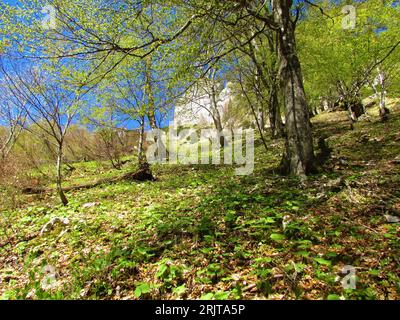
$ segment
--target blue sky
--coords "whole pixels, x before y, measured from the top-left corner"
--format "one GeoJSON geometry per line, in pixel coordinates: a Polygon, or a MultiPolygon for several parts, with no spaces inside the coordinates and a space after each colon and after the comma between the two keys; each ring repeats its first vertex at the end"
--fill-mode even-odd
{"type": "MultiPolygon", "coordinates": [[[[156,93],[155,93],[157,101],[160,105],[164,102],[167,97],[165,91],[163,91],[163,86],[160,82],[155,85],[156,93]]],[[[160,113],[157,113],[156,116],[158,121],[161,125],[163,127],[168,125],[170,120],[172,120],[174,111],[170,110],[166,118],[162,117],[160,113]]],[[[138,125],[136,121],[132,121],[126,124],[128,128],[132,129],[137,127],[138,125]]],[[[229,65],[223,65],[221,72],[222,79],[225,73],[229,71],[229,65]]],[[[19,1],[17,0],[1,0],[6,3],[14,5],[18,5],[19,1]]],[[[18,65],[22,67],[25,65],[29,65],[31,63],[27,60],[19,60],[18,65]]],[[[153,73],[153,78],[157,78],[159,75],[153,73]]],[[[354,0],[354,2],[362,2],[366,0],[354,0]]],[[[400,5],[400,0],[397,0],[395,5],[400,5]]],[[[89,102],[91,98],[93,103],[95,99],[89,97],[89,102]]],[[[341,2],[338,0],[330,0],[336,2],[341,2]]],[[[39,16],[44,14],[39,11],[39,16]]],[[[378,31],[383,31],[383,29],[378,31]]],[[[302,0],[297,0],[300,1],[302,0]]],[[[226,80],[225,83],[226,85],[226,80]]]]}

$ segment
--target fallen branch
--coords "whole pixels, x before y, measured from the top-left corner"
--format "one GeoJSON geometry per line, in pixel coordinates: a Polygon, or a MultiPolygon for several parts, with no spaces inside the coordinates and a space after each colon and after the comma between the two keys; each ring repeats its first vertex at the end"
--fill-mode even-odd
{"type": "MultiPolygon", "coordinates": [[[[144,168],[137,170],[139,171],[127,173],[118,177],[102,179],[100,179],[92,183],[83,184],[75,186],[68,187],[63,189],[64,192],[68,192],[94,188],[102,185],[107,184],[117,183],[123,181],[141,181],[139,182],[148,181],[155,181],[155,177],[152,174],[149,167],[145,166],[144,168]]],[[[40,194],[46,194],[54,192],[56,190],[49,188],[45,188],[29,187],[23,189],[21,193],[31,195],[40,194]]]]}

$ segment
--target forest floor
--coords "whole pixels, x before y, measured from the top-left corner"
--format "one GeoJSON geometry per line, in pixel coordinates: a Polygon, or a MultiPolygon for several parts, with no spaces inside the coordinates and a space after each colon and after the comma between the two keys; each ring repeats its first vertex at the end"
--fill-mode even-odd
{"type": "MultiPolygon", "coordinates": [[[[400,224],[388,223],[386,215],[400,217],[400,104],[392,104],[390,121],[380,123],[375,110],[371,120],[357,123],[351,132],[347,113],[325,113],[313,119],[316,138],[326,134],[328,144],[333,150],[332,158],[324,165],[324,172],[314,175],[304,182],[275,174],[282,152],[282,141],[268,141],[269,149],[267,153],[261,143],[256,147],[256,166],[254,174],[249,176],[235,176],[231,166],[157,166],[153,168],[158,181],[140,183],[122,182],[69,193],[70,206],[62,207],[55,195],[19,196],[14,200],[18,207],[12,210],[0,210],[0,298],[5,299],[301,299],[400,299],[400,224]],[[342,280],[350,279],[353,271],[355,275],[355,288],[344,289],[342,280]],[[343,270],[345,266],[353,266],[347,278],[343,270]],[[56,222],[47,228],[43,228],[49,221],[56,222]]],[[[122,174],[112,170],[107,163],[75,163],[76,169],[67,179],[66,186],[122,174]]],[[[131,170],[129,163],[124,170],[131,170]]]]}

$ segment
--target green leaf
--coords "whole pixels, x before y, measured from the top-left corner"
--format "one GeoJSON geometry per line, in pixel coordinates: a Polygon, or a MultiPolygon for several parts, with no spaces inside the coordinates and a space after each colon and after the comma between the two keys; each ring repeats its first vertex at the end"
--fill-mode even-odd
{"type": "Polygon", "coordinates": [[[268,218],[265,218],[263,222],[266,224],[274,224],[276,222],[274,218],[270,217],[266,217],[268,218]]]}
{"type": "Polygon", "coordinates": [[[151,289],[150,285],[146,283],[141,283],[143,284],[138,285],[135,290],[134,294],[136,298],[140,298],[143,294],[149,293],[151,290],[151,289]]]}
{"type": "Polygon", "coordinates": [[[258,264],[268,263],[272,262],[272,258],[270,257],[260,257],[262,258],[258,258],[254,259],[254,262],[258,264]]]}
{"type": "Polygon", "coordinates": [[[185,286],[186,285],[182,285],[173,289],[173,293],[179,296],[183,295],[186,291],[187,290],[185,286]]]}
{"type": "Polygon", "coordinates": [[[214,296],[214,294],[212,293],[208,293],[206,294],[202,296],[201,296],[200,300],[212,300],[214,296]]]}
{"type": "Polygon", "coordinates": [[[340,300],[340,296],[336,294],[330,294],[329,296],[328,294],[327,300],[340,300]]]}
{"type": "Polygon", "coordinates": [[[301,263],[298,263],[294,264],[295,271],[298,273],[304,272],[303,271],[306,267],[306,265],[301,263]]]}
{"type": "Polygon", "coordinates": [[[216,294],[215,292],[214,299],[219,300],[225,300],[229,299],[230,293],[231,292],[217,292],[216,294]]]}
{"type": "Polygon", "coordinates": [[[309,252],[305,251],[300,251],[295,254],[301,257],[307,258],[310,254],[309,252]]]}
{"type": "Polygon", "coordinates": [[[156,277],[159,278],[163,278],[164,276],[168,271],[168,266],[166,264],[162,264],[159,268],[157,274],[156,272],[156,277]]]}
{"type": "Polygon", "coordinates": [[[314,258],[314,259],[318,264],[327,266],[331,266],[331,261],[321,258],[314,258]]]}
{"type": "Polygon", "coordinates": [[[380,275],[380,271],[376,269],[373,269],[369,271],[369,275],[370,274],[374,276],[379,276],[380,275]]]}
{"type": "Polygon", "coordinates": [[[286,236],[282,234],[273,233],[275,234],[271,234],[270,238],[275,241],[281,241],[286,239],[286,236]]]}

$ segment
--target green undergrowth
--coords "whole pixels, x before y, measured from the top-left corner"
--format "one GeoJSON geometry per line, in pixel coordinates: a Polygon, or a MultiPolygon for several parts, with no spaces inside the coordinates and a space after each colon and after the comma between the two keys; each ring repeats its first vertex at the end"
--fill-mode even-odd
{"type": "MultiPolygon", "coordinates": [[[[257,143],[255,173],[249,176],[235,176],[233,166],[174,165],[152,166],[158,181],[141,183],[123,182],[68,193],[69,207],[60,206],[56,195],[22,197],[17,208],[2,210],[0,233],[0,294],[3,299],[273,299],[398,299],[400,295],[400,262],[399,225],[386,223],[385,214],[395,215],[400,213],[400,166],[397,160],[400,153],[400,113],[394,108],[389,122],[381,124],[375,116],[371,122],[359,122],[352,132],[346,119],[335,113],[321,116],[313,120],[316,137],[324,135],[333,151],[332,157],[317,174],[304,181],[277,175],[273,170],[278,166],[282,151],[282,141],[268,141],[269,149],[267,153],[261,143],[257,143]],[[354,266],[356,289],[344,289],[342,283],[344,266],[354,266]],[[43,226],[56,217],[69,219],[67,224],[58,224],[41,234],[43,226]]],[[[93,162],[73,165],[76,169],[66,179],[66,185],[75,185],[115,176],[133,169],[135,164],[127,164],[122,172],[110,169],[109,164],[93,162]]]]}

